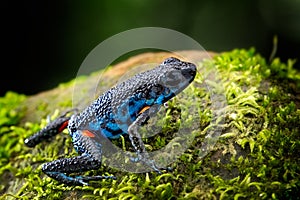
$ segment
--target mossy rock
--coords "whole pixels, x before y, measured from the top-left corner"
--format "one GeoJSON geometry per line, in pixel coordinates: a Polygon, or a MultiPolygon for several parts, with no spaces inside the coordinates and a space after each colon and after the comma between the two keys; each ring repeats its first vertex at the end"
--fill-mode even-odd
{"type": "MultiPolygon", "coordinates": [[[[239,49],[214,55],[212,59],[208,59],[198,64],[198,74],[193,84],[186,89],[180,97],[174,97],[165,112],[159,112],[154,123],[163,126],[157,135],[144,140],[150,152],[165,147],[170,143],[179,146],[183,144],[174,142],[175,133],[181,126],[185,130],[189,130],[192,139],[186,148],[171,165],[174,170],[160,175],[153,172],[136,174],[118,170],[105,165],[96,171],[86,173],[90,175],[116,175],[118,180],[106,180],[95,182],[90,186],[65,186],[41,173],[40,164],[64,157],[77,155],[72,146],[71,139],[66,132],[56,136],[52,142],[43,142],[32,149],[24,146],[24,139],[37,131],[47,123],[47,115],[54,119],[61,112],[71,107],[74,82],[63,84],[52,90],[28,97],[11,92],[0,98],[0,189],[1,199],[167,199],[299,199],[300,183],[300,142],[299,138],[300,116],[300,73],[293,68],[294,60],[283,63],[277,58],[269,63],[253,49],[239,49]],[[184,107],[192,108],[187,112],[184,107]]],[[[98,83],[99,73],[102,73],[103,81],[97,89],[98,93],[110,87],[127,71],[142,63],[160,62],[171,54],[165,53],[150,53],[137,56],[104,71],[96,72],[89,76],[83,77],[77,82],[79,99],[75,104],[79,107],[89,104],[90,98],[84,98],[94,92],[94,85],[98,83]]],[[[125,136],[114,143],[123,148],[130,148],[125,136]]],[[[201,52],[186,51],[184,55],[188,57],[201,57],[201,52]]],[[[177,141],[183,138],[188,140],[181,134],[177,141]]],[[[148,131],[142,127],[141,132],[148,131]]]]}

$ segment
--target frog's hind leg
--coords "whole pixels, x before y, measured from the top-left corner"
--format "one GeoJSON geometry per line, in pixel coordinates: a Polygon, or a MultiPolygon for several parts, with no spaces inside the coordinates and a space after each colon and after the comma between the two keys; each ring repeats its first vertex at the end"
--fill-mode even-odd
{"type": "Polygon", "coordinates": [[[28,138],[25,139],[24,142],[28,147],[33,147],[45,140],[49,139],[53,137],[64,130],[68,125],[69,119],[70,121],[70,116],[67,115],[72,112],[77,112],[77,109],[73,109],[66,112],[51,122],[45,127],[41,130],[28,138]]]}
{"type": "Polygon", "coordinates": [[[77,130],[73,135],[73,139],[74,147],[81,155],[76,157],[59,159],[42,165],[42,171],[50,177],[55,179],[60,182],[69,185],[89,185],[88,181],[92,180],[111,179],[117,179],[113,176],[95,176],[91,177],[83,176],[68,176],[72,173],[83,172],[100,168],[101,164],[102,150],[102,145],[92,138],[96,136],[91,132],[87,130],[77,130]]]}

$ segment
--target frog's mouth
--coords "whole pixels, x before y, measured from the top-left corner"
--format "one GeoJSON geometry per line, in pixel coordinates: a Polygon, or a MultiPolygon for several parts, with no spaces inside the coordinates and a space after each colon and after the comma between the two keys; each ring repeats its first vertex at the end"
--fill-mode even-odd
{"type": "Polygon", "coordinates": [[[189,83],[191,83],[194,79],[196,75],[197,70],[195,65],[191,63],[189,63],[189,67],[184,69],[181,69],[181,73],[183,76],[184,77],[188,80],[189,80],[189,83]]]}

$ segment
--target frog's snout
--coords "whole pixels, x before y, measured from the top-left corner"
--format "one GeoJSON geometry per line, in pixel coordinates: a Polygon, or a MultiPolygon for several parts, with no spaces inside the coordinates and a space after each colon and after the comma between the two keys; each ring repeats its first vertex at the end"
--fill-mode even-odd
{"type": "Polygon", "coordinates": [[[182,75],[187,79],[192,81],[194,78],[197,72],[197,70],[196,65],[192,63],[188,63],[188,67],[185,68],[181,70],[182,75]]]}

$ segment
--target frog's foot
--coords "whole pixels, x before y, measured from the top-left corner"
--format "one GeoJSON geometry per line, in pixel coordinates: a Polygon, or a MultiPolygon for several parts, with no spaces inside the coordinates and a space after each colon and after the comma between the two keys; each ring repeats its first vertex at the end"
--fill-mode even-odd
{"type": "Polygon", "coordinates": [[[162,174],[161,170],[169,172],[173,170],[172,169],[171,167],[162,167],[157,165],[155,161],[156,160],[152,160],[148,158],[147,157],[149,156],[144,157],[140,155],[135,156],[137,157],[132,157],[131,155],[130,160],[130,161],[134,163],[141,162],[146,165],[153,169],[156,173],[161,174],[162,174]]]}
{"type": "Polygon", "coordinates": [[[85,181],[95,181],[105,179],[111,179],[115,180],[118,179],[114,176],[90,176],[92,177],[86,176],[81,176],[81,179],[85,181]]]}
{"type": "Polygon", "coordinates": [[[89,185],[89,181],[99,180],[106,179],[116,179],[116,177],[114,176],[95,176],[91,177],[87,176],[71,176],[68,174],[75,172],[81,172],[93,169],[95,169],[99,168],[101,164],[100,160],[98,160],[94,159],[87,155],[83,155],[79,156],[70,158],[65,158],[58,160],[53,161],[42,165],[42,171],[48,175],[48,176],[68,185],[89,185]]]}
{"type": "Polygon", "coordinates": [[[169,172],[172,171],[172,168],[168,167],[164,167],[158,166],[154,160],[143,160],[143,159],[140,161],[147,165],[155,171],[156,173],[161,174],[163,173],[161,172],[162,170],[165,171],[169,172]]]}
{"type": "Polygon", "coordinates": [[[71,183],[73,186],[75,181],[76,185],[82,185],[86,186],[91,185],[87,182],[92,181],[96,181],[104,179],[109,179],[116,180],[116,177],[114,176],[91,176],[93,177],[85,176],[78,176],[74,177],[70,177],[73,178],[74,182],[71,183]]]}
{"type": "Polygon", "coordinates": [[[89,182],[90,181],[95,181],[105,179],[111,179],[116,180],[116,177],[114,176],[95,176],[91,177],[85,176],[74,176],[74,177],[66,175],[66,174],[58,172],[47,172],[49,173],[45,173],[49,176],[67,185],[73,185],[86,186],[90,185],[89,182]]]}

